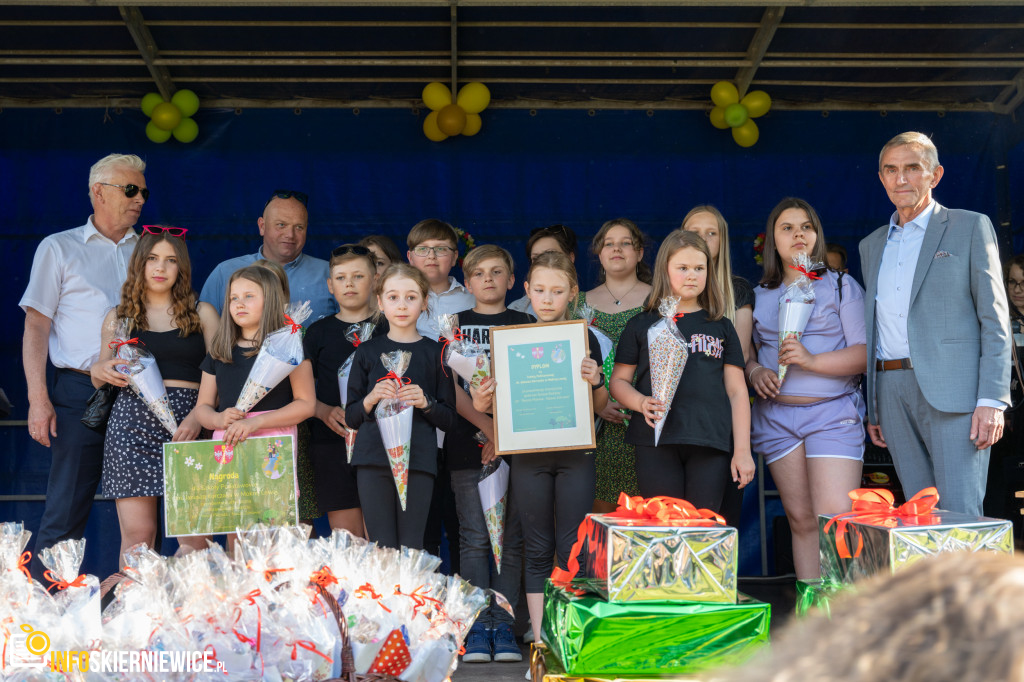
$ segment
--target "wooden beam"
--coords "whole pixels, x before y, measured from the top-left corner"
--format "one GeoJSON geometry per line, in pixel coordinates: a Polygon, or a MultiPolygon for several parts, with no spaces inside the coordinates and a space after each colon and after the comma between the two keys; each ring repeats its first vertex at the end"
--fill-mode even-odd
{"type": "MultiPolygon", "coordinates": [[[[888,8],[901,6],[912,7],[977,7],[978,3],[968,0],[586,0],[586,6],[621,7],[702,7],[706,6],[739,7],[790,6],[797,7],[875,7],[888,8]]],[[[450,0],[295,0],[291,2],[280,0],[171,0],[133,0],[137,7],[181,7],[185,5],[192,7],[312,7],[323,6],[340,7],[448,7],[450,0]]],[[[459,0],[462,7],[521,7],[544,6],[577,7],[581,0],[459,0]]],[[[124,0],[4,0],[3,5],[20,6],[67,6],[80,7],[117,6],[124,0]]],[[[1020,0],[984,0],[984,6],[1020,6],[1020,0]]]]}
{"type": "Polygon", "coordinates": [[[156,63],[159,53],[154,40],[144,21],[142,14],[138,7],[120,5],[118,9],[160,93],[165,100],[169,101],[176,90],[167,67],[156,63]]]}
{"type": "Polygon", "coordinates": [[[745,95],[755,75],[780,24],[785,11],[785,7],[769,7],[764,11],[760,24],[751,41],[746,54],[746,58],[750,65],[742,67],[736,72],[735,83],[741,99],[745,95]]]}
{"type": "Polygon", "coordinates": [[[450,49],[451,71],[451,80],[450,87],[452,95],[452,100],[454,104],[458,86],[458,43],[457,39],[458,27],[457,0],[450,0],[450,49]]]}
{"type": "Polygon", "coordinates": [[[1024,68],[1014,76],[1013,81],[1002,90],[992,103],[993,111],[1003,114],[1011,114],[1017,109],[1024,100],[1024,68]]]}

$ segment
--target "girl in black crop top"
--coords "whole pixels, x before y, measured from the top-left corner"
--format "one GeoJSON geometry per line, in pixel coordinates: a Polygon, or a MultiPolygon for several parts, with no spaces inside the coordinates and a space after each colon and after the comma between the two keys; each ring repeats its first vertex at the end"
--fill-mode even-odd
{"type": "Polygon", "coordinates": [[[104,495],[115,498],[121,530],[121,553],[139,543],[154,544],[157,526],[157,500],[163,493],[163,442],[196,439],[201,427],[194,410],[200,381],[200,366],[218,322],[216,311],[206,303],[197,304],[191,284],[190,262],[183,238],[157,226],[146,226],[131,258],[119,305],[108,313],[103,324],[100,358],[91,368],[92,383],[97,387],[107,383],[121,387],[109,418],[105,439],[102,481],[104,495]],[[127,379],[117,368],[120,362],[110,345],[117,323],[125,320],[141,346],[153,354],[167,390],[169,404],[179,426],[173,435],[168,433],[139,397],[127,385],[127,379]]]}

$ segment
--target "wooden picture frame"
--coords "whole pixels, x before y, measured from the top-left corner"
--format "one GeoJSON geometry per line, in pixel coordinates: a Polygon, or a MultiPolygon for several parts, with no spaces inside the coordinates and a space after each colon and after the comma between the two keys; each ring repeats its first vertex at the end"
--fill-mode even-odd
{"type": "Polygon", "coordinates": [[[595,418],[593,408],[593,386],[580,376],[581,363],[589,354],[588,326],[583,319],[557,322],[490,327],[492,375],[496,383],[493,406],[495,449],[498,455],[569,450],[592,450],[596,448],[595,418]]]}

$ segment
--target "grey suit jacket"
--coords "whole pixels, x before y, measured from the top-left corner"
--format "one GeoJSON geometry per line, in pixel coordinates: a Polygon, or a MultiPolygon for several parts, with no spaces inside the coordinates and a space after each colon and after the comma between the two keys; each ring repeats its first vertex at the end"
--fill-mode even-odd
{"type": "MultiPolygon", "coordinates": [[[[919,386],[928,403],[940,412],[972,413],[979,398],[1009,402],[1010,364],[1010,337],[1008,307],[1002,276],[995,231],[988,217],[979,213],[947,208],[937,204],[927,228],[914,274],[908,320],[908,334],[911,358],[919,386]]],[[[865,308],[868,358],[867,385],[869,420],[877,425],[875,308],[879,270],[889,228],[887,223],[860,241],[860,252],[865,285],[865,308]]]]}

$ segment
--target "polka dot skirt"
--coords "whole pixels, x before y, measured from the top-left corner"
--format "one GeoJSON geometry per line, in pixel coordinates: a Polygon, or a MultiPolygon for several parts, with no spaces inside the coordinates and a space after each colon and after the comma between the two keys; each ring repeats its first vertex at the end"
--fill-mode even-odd
{"type": "MultiPolygon", "coordinates": [[[[171,435],[134,392],[129,388],[122,388],[112,408],[105,437],[102,479],[102,491],[104,496],[115,498],[163,495],[163,443],[171,441],[171,435]]],[[[199,390],[183,388],[167,388],[169,404],[179,424],[195,406],[199,390]]]]}

